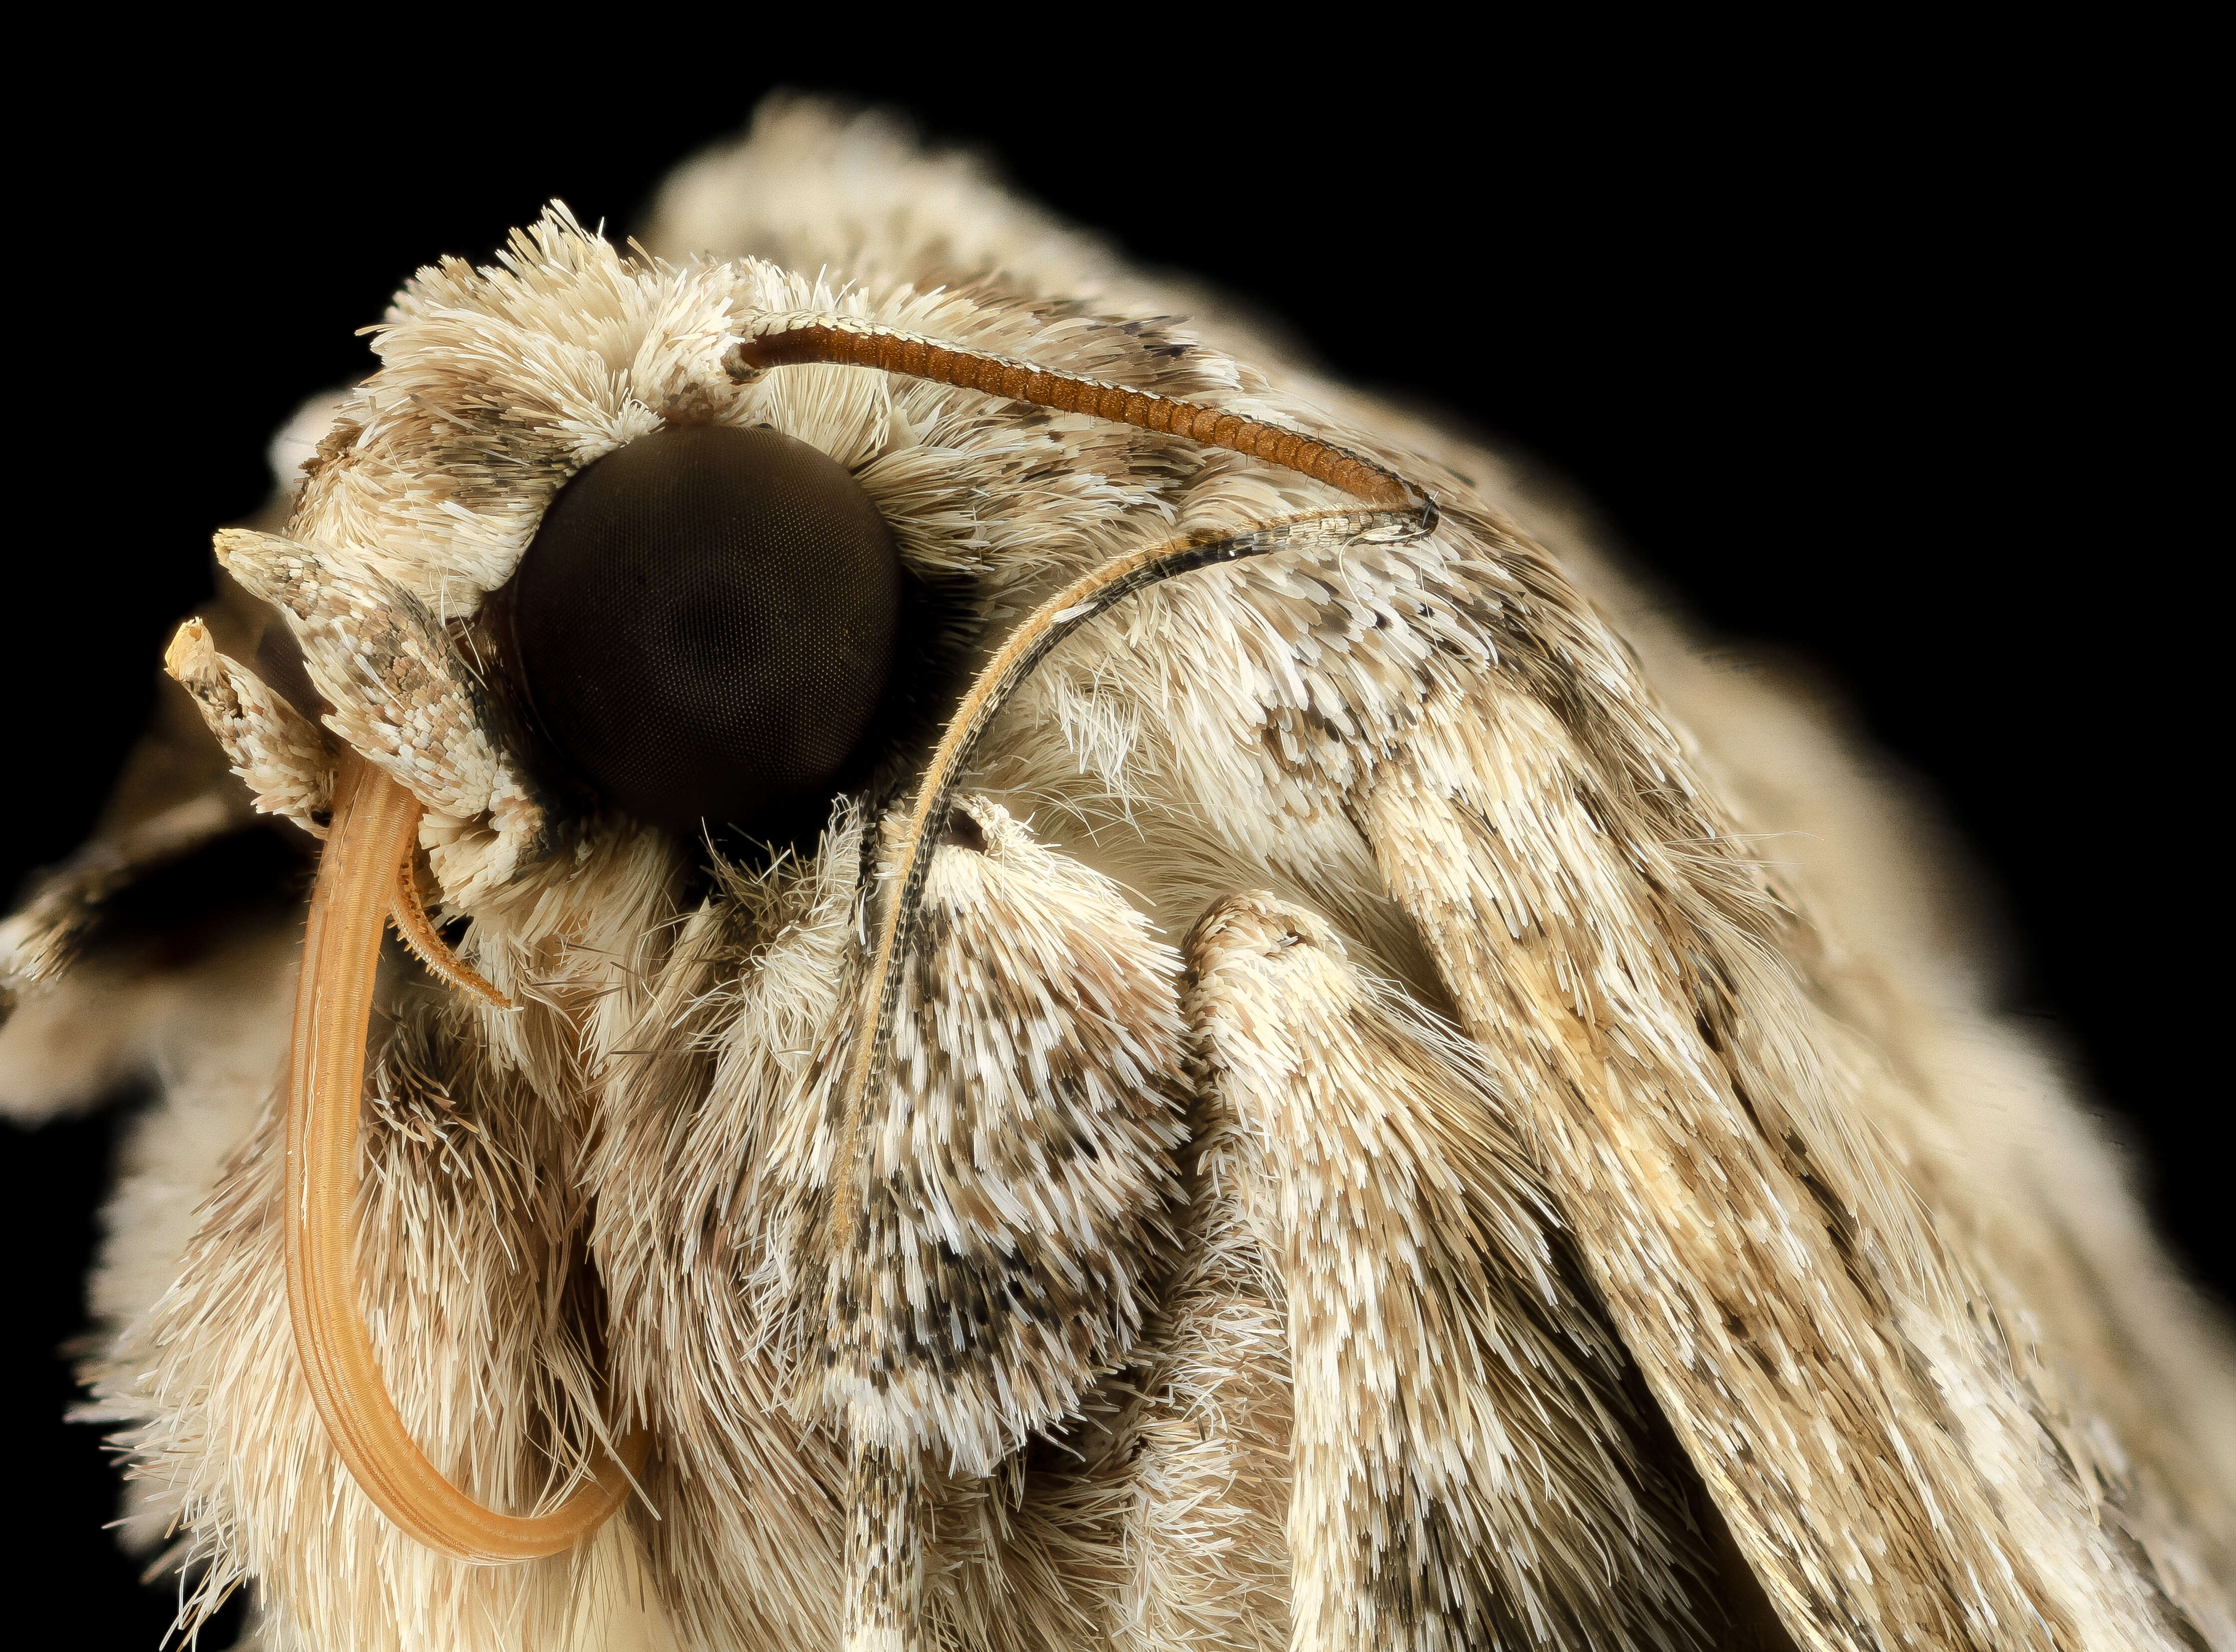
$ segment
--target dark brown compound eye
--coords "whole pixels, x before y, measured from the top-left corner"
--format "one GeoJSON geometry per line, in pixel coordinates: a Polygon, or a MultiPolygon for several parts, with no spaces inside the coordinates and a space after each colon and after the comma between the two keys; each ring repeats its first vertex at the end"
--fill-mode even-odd
{"type": "Polygon", "coordinates": [[[693,425],[667,429],[634,442],[585,468],[558,493],[502,599],[512,679],[556,756],[608,801],[639,819],[687,833],[728,826],[773,840],[820,826],[834,788],[858,770],[892,672],[901,620],[902,573],[890,531],[862,488],[842,466],[813,447],[772,431],[693,425]]]}

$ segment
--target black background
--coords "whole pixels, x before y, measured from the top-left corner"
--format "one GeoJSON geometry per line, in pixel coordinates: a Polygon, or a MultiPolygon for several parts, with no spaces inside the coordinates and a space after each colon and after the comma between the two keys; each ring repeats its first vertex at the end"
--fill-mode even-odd
{"type": "MultiPolygon", "coordinates": [[[[1351,378],[1441,405],[1562,472],[1596,503],[1613,536],[1721,633],[1796,650],[1843,685],[1873,734],[1943,800],[2013,939],[2011,1004],[2055,1038],[2148,1161],[2164,1230],[2193,1266],[2228,1288],[2217,1130],[2226,1091],[2193,1076],[2192,1043],[2215,1037],[2219,914],[2221,848],[2197,782],[2226,739],[2198,703],[2221,653],[2204,534],[2180,502],[2197,450],[2176,399],[2199,319],[2178,166],[2181,102],[2121,43],[1739,32],[1428,39],[1378,16],[1356,39],[1201,41],[1168,13],[1029,52],[892,39],[865,22],[844,61],[787,52],[763,16],[740,46],[704,18],[654,43],[650,14],[591,37],[418,53],[410,25],[383,25],[378,45],[252,43],[289,61],[231,82],[179,65],[120,68],[93,45],[56,65],[22,142],[11,379],[18,431],[8,747],[14,787],[0,884],[74,847],[144,713],[168,627],[205,589],[207,534],[260,503],[266,438],[304,396],[366,370],[363,326],[403,275],[440,252],[481,257],[553,195],[617,229],[632,225],[668,164],[738,128],[767,85],[822,87],[912,109],[936,135],[984,144],[1022,187],[1150,261],[1194,271],[1256,299],[1351,378]]],[[[92,1431],[55,1421],[72,1391],[53,1348],[76,1330],[111,1127],[97,1120],[0,1133],[10,1417],[25,1525],[10,1558],[133,1646],[151,1646],[169,1611],[98,1532],[115,1495],[92,1431]]]]}

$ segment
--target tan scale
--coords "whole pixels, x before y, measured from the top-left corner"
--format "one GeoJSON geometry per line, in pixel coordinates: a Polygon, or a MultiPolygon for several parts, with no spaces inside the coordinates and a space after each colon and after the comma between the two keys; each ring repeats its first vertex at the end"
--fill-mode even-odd
{"type": "Polygon", "coordinates": [[[194,712],[148,760],[168,781],[0,925],[13,1014],[0,1031],[0,1100],[23,1119],[89,1101],[122,1074],[161,1078],[125,1146],[84,1372],[131,1475],[124,1536],[186,1573],[185,1625],[247,1586],[257,1652],[616,1649],[1436,1652],[1463,1647],[2236,1649],[2236,1387],[2225,1332],[2166,1267],[2101,1143],[2043,1054],[1989,1008],[1908,798],[1870,779],[1848,734],[1775,679],[1724,674],[1497,457],[1316,375],[1203,294],[1181,294],[880,119],[777,99],[746,135],[677,172],[635,253],[551,209],[488,267],[433,264],[400,293],[282,522],[220,536],[231,602],[182,626],[167,661],[194,712]],[[936,727],[793,853],[728,859],[544,786],[510,716],[484,620],[560,488],[606,453],[684,424],[767,425],[842,464],[878,508],[909,574],[963,604],[962,662],[936,727]],[[319,867],[311,905],[243,925],[190,967],[102,949],[102,905],[139,877],[248,832],[281,832],[319,867]]]}

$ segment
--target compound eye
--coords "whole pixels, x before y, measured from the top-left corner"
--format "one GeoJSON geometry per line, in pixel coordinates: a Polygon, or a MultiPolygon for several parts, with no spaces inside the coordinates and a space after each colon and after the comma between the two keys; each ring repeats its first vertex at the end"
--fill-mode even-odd
{"type": "Polygon", "coordinates": [[[815,448],[772,431],[687,425],[644,437],[589,465],[559,490],[503,596],[513,678],[556,755],[608,801],[636,818],[687,833],[729,825],[773,840],[820,824],[833,791],[856,768],[892,672],[901,617],[902,574],[890,530],[847,470],[815,448]]]}

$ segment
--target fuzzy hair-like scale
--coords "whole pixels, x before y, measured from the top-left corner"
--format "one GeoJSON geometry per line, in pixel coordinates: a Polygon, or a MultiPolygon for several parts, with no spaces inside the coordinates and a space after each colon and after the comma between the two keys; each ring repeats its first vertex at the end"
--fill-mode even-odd
{"type": "Polygon", "coordinates": [[[448,260],[406,286],[276,531],[226,536],[222,558],[290,639],[301,675],[191,622],[171,664],[212,729],[189,788],[105,834],[10,921],[0,1092],[20,1117],[85,1103],[123,1072],[160,1076],[112,1205],[87,1378],[135,1477],[128,1536],[187,1567],[189,1618],[244,1583],[263,1652],[384,1648],[1430,1652],[1462,1648],[2236,1648],[2236,1385],[2222,1333],[2187,1296],[2043,1056],[1994,1017],[1907,803],[1803,694],[1716,673],[1555,504],[1521,493],[1500,459],[1320,378],[1214,296],[1153,279],[880,119],[779,100],[746,137],[680,170],[635,255],[552,210],[483,270],[448,260]],[[973,753],[906,940],[884,1083],[850,1117],[841,1077],[874,1024],[873,930],[899,884],[888,819],[936,728],[833,809],[818,841],[757,861],[674,840],[536,780],[482,616],[568,477],[668,424],[770,425],[846,466],[890,524],[906,573],[943,606],[918,697],[933,710],[1041,600],[1113,556],[1305,516],[1278,551],[1153,585],[1075,630],[1016,690],[973,753]],[[578,1552],[506,1567],[464,1566],[404,1538],[351,1483],[316,1418],[286,1320],[278,1089],[293,972],[288,919],[260,907],[187,960],[115,939],[133,885],[236,841],[251,805],[285,819],[298,870],[345,743],[419,799],[428,885],[463,956],[521,1008],[459,1001],[398,953],[385,964],[363,1116],[359,1293],[401,1412],[436,1463],[477,1497],[520,1513],[561,1497],[603,1440],[641,1425],[654,1448],[628,1509],[578,1552]],[[1247,457],[859,367],[786,366],[740,383],[724,354],[757,319],[808,311],[1293,426],[1385,464],[1437,497],[1434,533],[1372,540],[1341,525],[1331,489],[1247,457]]]}

